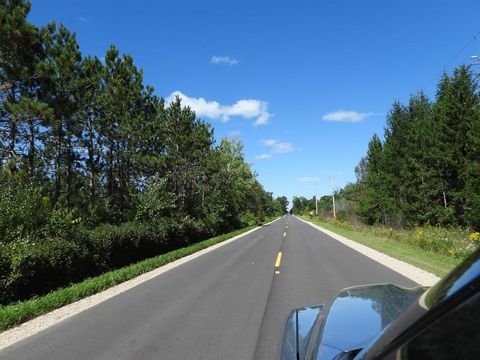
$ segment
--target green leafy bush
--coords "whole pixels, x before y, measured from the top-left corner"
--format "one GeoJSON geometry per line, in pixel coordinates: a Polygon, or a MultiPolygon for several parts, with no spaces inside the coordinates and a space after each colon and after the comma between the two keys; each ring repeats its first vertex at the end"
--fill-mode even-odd
{"type": "Polygon", "coordinates": [[[133,222],[129,222],[117,226],[111,225],[104,225],[97,228],[91,233],[91,239],[89,245],[89,251],[93,256],[96,267],[100,269],[106,269],[119,267],[136,261],[162,253],[170,249],[168,237],[168,230],[165,224],[154,226],[133,222]]]}
{"type": "Polygon", "coordinates": [[[160,220],[167,216],[170,216],[176,207],[175,202],[176,199],[174,194],[167,189],[167,184],[165,179],[160,179],[150,183],[145,191],[139,195],[139,198],[136,219],[140,221],[146,221],[151,222],[160,220]]]}
{"type": "Polygon", "coordinates": [[[0,187],[0,243],[6,243],[24,238],[33,236],[42,228],[45,223],[49,213],[48,202],[44,198],[39,188],[36,188],[28,184],[11,188],[8,186],[0,187]]]}
{"type": "Polygon", "coordinates": [[[73,240],[78,237],[80,232],[82,228],[81,223],[81,218],[75,216],[75,210],[68,210],[64,208],[57,208],[52,211],[45,224],[43,228],[44,237],[60,238],[62,239],[73,240]]]}
{"type": "Polygon", "coordinates": [[[103,224],[92,230],[85,229],[69,211],[54,211],[49,223],[45,226],[44,233],[49,236],[42,240],[27,238],[6,244],[0,244],[0,304],[6,304],[13,301],[27,299],[36,295],[41,295],[55,289],[92,276],[189,245],[204,239],[210,235],[203,222],[187,216],[177,219],[161,218],[149,223],[129,222],[118,225],[103,224]]]}
{"type": "Polygon", "coordinates": [[[240,217],[241,222],[245,224],[255,224],[255,214],[250,211],[246,211],[248,212],[243,213],[240,217]]]}
{"type": "Polygon", "coordinates": [[[337,221],[342,222],[347,222],[347,212],[344,210],[340,210],[336,213],[337,221]]]}
{"type": "Polygon", "coordinates": [[[3,286],[1,290],[0,299],[2,303],[20,299],[25,299],[38,294],[43,294],[51,290],[82,279],[86,269],[85,262],[88,258],[88,254],[79,245],[67,240],[56,238],[48,238],[41,242],[19,241],[4,246],[5,253],[8,257],[2,260],[3,270],[8,271],[2,274],[3,286]]]}

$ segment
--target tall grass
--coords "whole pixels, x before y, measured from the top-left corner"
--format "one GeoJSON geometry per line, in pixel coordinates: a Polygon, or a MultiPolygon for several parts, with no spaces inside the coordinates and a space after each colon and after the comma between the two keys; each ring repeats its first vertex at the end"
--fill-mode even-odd
{"type": "Polygon", "coordinates": [[[379,226],[356,225],[346,222],[336,221],[319,217],[307,216],[301,216],[306,220],[312,221],[324,228],[357,242],[435,274],[441,277],[447,274],[479,246],[480,233],[473,233],[461,228],[446,228],[425,226],[407,230],[402,230],[379,226]]]}
{"type": "Polygon", "coordinates": [[[356,225],[346,222],[322,218],[321,221],[331,224],[344,229],[361,233],[365,235],[371,235],[381,238],[386,238],[422,249],[429,252],[450,256],[463,259],[480,246],[480,233],[476,232],[471,232],[463,228],[448,228],[437,226],[419,226],[412,229],[395,229],[379,225],[373,226],[360,224],[356,225]]]}

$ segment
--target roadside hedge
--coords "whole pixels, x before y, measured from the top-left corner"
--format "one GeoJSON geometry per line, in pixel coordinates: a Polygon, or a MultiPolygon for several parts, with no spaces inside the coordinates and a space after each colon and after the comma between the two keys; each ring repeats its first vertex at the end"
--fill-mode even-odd
{"type": "Polygon", "coordinates": [[[28,238],[9,243],[0,244],[0,305],[5,305],[15,301],[25,300],[36,296],[43,295],[55,289],[66,286],[84,279],[93,276],[195,243],[208,237],[216,235],[205,230],[202,224],[188,218],[175,221],[168,219],[164,221],[148,224],[136,222],[129,222],[118,225],[103,225],[91,230],[79,226],[75,233],[66,238],[54,236],[39,240],[28,238]]]}

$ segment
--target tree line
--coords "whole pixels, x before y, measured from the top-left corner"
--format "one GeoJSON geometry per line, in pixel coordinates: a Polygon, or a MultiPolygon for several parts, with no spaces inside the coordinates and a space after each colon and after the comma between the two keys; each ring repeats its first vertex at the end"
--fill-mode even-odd
{"type": "MultiPolygon", "coordinates": [[[[406,105],[396,100],[387,115],[383,138],[374,133],[369,143],[367,154],[361,159],[355,170],[357,178],[356,183],[348,184],[337,193],[338,200],[343,200],[343,206],[340,210],[340,216],[357,215],[361,221],[367,224],[381,224],[393,227],[410,227],[421,225],[462,226],[476,230],[480,230],[480,98],[478,77],[469,66],[463,65],[456,68],[452,74],[443,74],[438,83],[435,99],[430,99],[422,92],[412,95],[406,105]]],[[[293,198],[293,210],[302,211],[307,201],[293,198]]],[[[322,198],[321,208],[330,210],[331,196],[322,198]]]]}
{"type": "MultiPolygon", "coordinates": [[[[156,253],[255,222],[261,223],[265,217],[286,213],[285,197],[274,198],[272,193],[266,192],[244,157],[242,144],[239,138],[215,140],[213,129],[210,124],[198,118],[190,108],[183,107],[179,98],[168,104],[155,94],[153,87],[145,84],[142,70],[136,66],[131,55],[123,54],[112,44],[103,57],[82,56],[75,34],[62,25],[52,22],[44,26],[36,26],[28,21],[30,2],[22,0],[7,0],[0,3],[0,238],[0,285],[14,289],[4,299],[14,299],[30,282],[25,280],[25,266],[38,260],[38,268],[32,267],[27,271],[47,273],[62,270],[57,260],[39,258],[61,243],[63,248],[83,252],[81,256],[102,256],[94,253],[102,248],[88,242],[95,231],[125,232],[117,242],[136,242],[131,256],[125,255],[125,263],[140,257],[151,255],[142,250],[134,229],[140,225],[149,227],[147,233],[164,235],[151,250],[156,253]]],[[[79,271],[86,276],[110,268],[114,262],[111,258],[93,266],[93,271],[79,271]]],[[[70,280],[67,276],[37,292],[70,280]]]]}

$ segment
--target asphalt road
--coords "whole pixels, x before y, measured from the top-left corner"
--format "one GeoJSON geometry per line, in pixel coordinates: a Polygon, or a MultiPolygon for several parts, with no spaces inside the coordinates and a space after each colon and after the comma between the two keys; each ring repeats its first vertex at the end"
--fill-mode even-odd
{"type": "Polygon", "coordinates": [[[287,216],[244,237],[182,265],[7,348],[0,352],[0,359],[50,359],[90,359],[112,360],[117,359],[277,359],[285,318],[293,307],[329,302],[343,287],[371,283],[395,283],[405,286],[415,286],[414,282],[366,257],[291,216],[287,216]],[[277,252],[283,252],[280,260],[277,252]]]}

